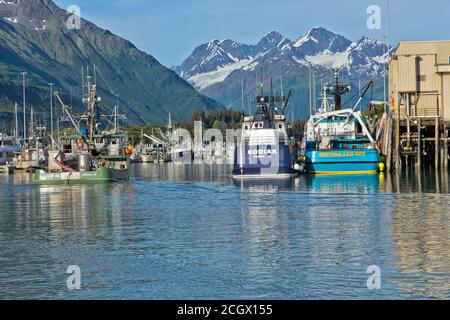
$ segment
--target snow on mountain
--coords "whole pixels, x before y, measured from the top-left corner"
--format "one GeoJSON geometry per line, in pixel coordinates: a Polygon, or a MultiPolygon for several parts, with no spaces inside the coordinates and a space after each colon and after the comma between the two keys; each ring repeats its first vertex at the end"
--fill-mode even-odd
{"type": "Polygon", "coordinates": [[[334,68],[332,69],[340,68],[344,66],[348,63],[348,53],[347,51],[336,53],[331,52],[329,49],[327,49],[315,55],[305,57],[306,62],[311,65],[317,65],[325,67],[334,68]]]}
{"type": "Polygon", "coordinates": [[[199,90],[206,88],[205,85],[212,84],[222,81],[232,72],[237,69],[243,68],[273,50],[281,50],[290,45],[291,41],[277,32],[273,31],[264,36],[256,45],[250,45],[244,44],[231,40],[212,40],[195,48],[191,55],[179,66],[173,68],[179,75],[191,83],[199,90]],[[218,78],[214,79],[215,75],[218,78]]]}
{"type": "Polygon", "coordinates": [[[217,83],[223,82],[233,71],[241,68],[250,65],[251,60],[241,60],[243,61],[238,61],[234,63],[219,67],[215,70],[210,72],[197,74],[189,78],[188,81],[194,84],[197,89],[200,90],[204,89],[217,83]]]}
{"type": "Polygon", "coordinates": [[[344,37],[333,33],[323,28],[313,28],[313,29],[298,39],[293,42],[291,50],[296,54],[298,58],[309,55],[310,56],[316,55],[325,51],[328,50],[333,53],[338,53],[343,52],[350,46],[352,42],[344,37]]]}
{"type": "Polygon", "coordinates": [[[0,17],[11,23],[20,24],[32,30],[38,31],[42,31],[46,29],[47,25],[46,26],[47,19],[60,10],[51,0],[28,0],[24,1],[16,0],[0,0],[0,17]]]}
{"type": "Polygon", "coordinates": [[[292,42],[291,41],[279,33],[275,31],[272,31],[265,36],[260,40],[256,46],[257,50],[261,53],[269,51],[275,48],[281,49],[285,48],[285,46],[290,44],[292,42]]]}
{"type": "MultiPolygon", "coordinates": [[[[254,72],[257,67],[266,70],[273,70],[275,77],[277,72],[270,64],[282,61],[284,65],[292,67],[294,62],[301,67],[311,67],[320,72],[343,67],[349,77],[357,78],[361,75],[368,76],[375,78],[382,77],[385,70],[384,65],[388,57],[386,45],[376,40],[363,37],[357,41],[353,42],[339,35],[320,27],[316,27],[297,39],[292,41],[275,31],[268,33],[255,45],[249,45],[230,40],[213,40],[196,48],[190,56],[180,66],[173,69],[194,86],[201,91],[225,81],[235,72],[240,71],[241,77],[243,72],[254,72]]],[[[287,68],[281,67],[280,72],[290,72],[287,68]]]]}
{"type": "Polygon", "coordinates": [[[215,39],[197,47],[189,57],[183,62],[181,66],[173,68],[177,73],[185,79],[189,79],[195,75],[213,72],[218,70],[226,66],[234,64],[241,61],[252,61],[256,55],[253,47],[248,45],[242,44],[238,42],[230,40],[224,40],[220,41],[215,39]]]}

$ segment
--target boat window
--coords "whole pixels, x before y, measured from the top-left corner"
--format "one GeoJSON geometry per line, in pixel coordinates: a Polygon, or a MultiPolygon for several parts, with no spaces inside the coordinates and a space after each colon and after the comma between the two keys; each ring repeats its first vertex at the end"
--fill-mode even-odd
{"type": "Polygon", "coordinates": [[[360,123],[357,123],[356,127],[357,133],[362,133],[363,132],[362,127],[360,123]]]}
{"type": "Polygon", "coordinates": [[[248,130],[248,126],[244,126],[246,127],[243,129],[248,130]]]}
{"type": "Polygon", "coordinates": [[[279,129],[282,129],[283,127],[283,125],[281,124],[279,124],[279,129]]]}

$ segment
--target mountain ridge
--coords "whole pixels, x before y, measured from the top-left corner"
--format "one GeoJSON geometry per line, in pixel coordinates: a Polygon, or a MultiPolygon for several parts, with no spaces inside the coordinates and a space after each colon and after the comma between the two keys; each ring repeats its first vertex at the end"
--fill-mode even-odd
{"type": "MultiPolygon", "coordinates": [[[[27,84],[42,91],[43,98],[29,101],[43,117],[48,117],[46,107],[50,102],[45,100],[45,91],[49,92],[48,82],[55,83],[55,88],[65,92],[68,100],[69,91],[73,91],[74,108],[77,113],[83,109],[81,102],[81,66],[96,66],[98,90],[103,99],[102,107],[107,111],[111,111],[118,95],[122,112],[127,114],[129,123],[166,123],[169,111],[173,116],[175,121],[181,121],[189,117],[192,111],[198,108],[209,110],[223,107],[220,103],[197,92],[193,87],[171,70],[163,66],[152,56],[140,50],[131,42],[97,26],[88,20],[81,19],[81,30],[69,30],[66,26],[66,21],[71,14],[60,8],[50,0],[31,0],[25,1],[10,0],[0,2],[0,93],[8,103],[13,103],[17,94],[13,95],[1,89],[2,83],[12,82],[21,83],[21,71],[28,71],[27,84]]],[[[7,106],[2,106],[4,113],[7,106]]]]}
{"type": "MultiPolygon", "coordinates": [[[[190,56],[179,66],[173,69],[202,93],[221,102],[224,106],[238,108],[241,104],[241,84],[245,83],[245,93],[253,92],[258,86],[258,80],[262,69],[265,84],[272,78],[278,83],[282,77],[286,86],[295,87],[301,96],[298,103],[302,104],[303,110],[299,113],[305,117],[305,105],[309,105],[308,74],[311,69],[320,81],[329,81],[337,68],[341,68],[341,74],[344,79],[355,87],[356,83],[372,79],[379,82],[383,77],[385,72],[384,66],[388,56],[387,46],[379,41],[363,36],[356,41],[352,41],[341,35],[332,32],[322,27],[315,27],[294,40],[290,40],[275,30],[270,32],[255,45],[239,43],[234,47],[232,52],[227,51],[227,47],[221,45],[221,40],[215,40],[222,57],[232,56],[238,59],[224,59],[218,65],[214,59],[204,59],[212,52],[211,47],[200,45],[194,49],[195,59],[190,56]],[[251,55],[245,55],[245,59],[238,58],[247,48],[251,48],[251,55]],[[272,35],[273,41],[264,41],[268,35],[272,35]],[[269,43],[268,47],[261,46],[261,43],[269,43]]],[[[276,84],[277,90],[281,90],[281,85],[276,84]]],[[[316,88],[320,91],[319,83],[316,88]]]]}

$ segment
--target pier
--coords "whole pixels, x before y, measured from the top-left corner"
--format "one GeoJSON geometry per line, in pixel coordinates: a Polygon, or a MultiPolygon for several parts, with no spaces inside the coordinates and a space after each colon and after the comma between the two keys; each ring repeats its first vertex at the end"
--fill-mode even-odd
{"type": "Polygon", "coordinates": [[[385,118],[382,124],[384,132],[382,144],[388,170],[394,169],[398,170],[415,168],[419,170],[425,167],[447,170],[449,165],[450,98],[450,41],[429,41],[427,42],[401,42],[398,47],[389,65],[389,81],[391,97],[391,112],[385,118]]]}

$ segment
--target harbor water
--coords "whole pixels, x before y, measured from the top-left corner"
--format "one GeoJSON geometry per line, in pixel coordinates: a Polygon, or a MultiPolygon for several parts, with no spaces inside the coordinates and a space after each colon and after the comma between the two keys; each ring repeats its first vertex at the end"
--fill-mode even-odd
{"type": "Polygon", "coordinates": [[[425,171],[420,174],[413,173],[349,176],[301,176],[286,180],[232,181],[231,168],[224,166],[177,166],[173,164],[132,166],[132,177],[130,182],[100,185],[36,186],[28,174],[0,175],[0,299],[389,299],[450,298],[450,176],[446,173],[425,171]],[[68,266],[78,266],[80,270],[81,289],[72,291],[67,287],[68,266]],[[368,266],[379,266],[381,289],[368,289],[368,266]]]}

